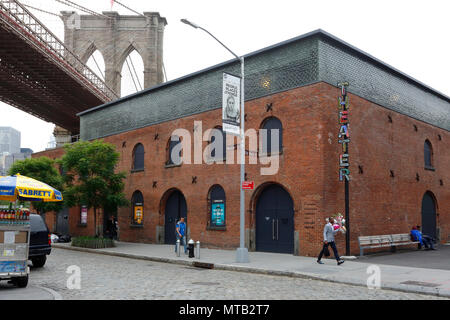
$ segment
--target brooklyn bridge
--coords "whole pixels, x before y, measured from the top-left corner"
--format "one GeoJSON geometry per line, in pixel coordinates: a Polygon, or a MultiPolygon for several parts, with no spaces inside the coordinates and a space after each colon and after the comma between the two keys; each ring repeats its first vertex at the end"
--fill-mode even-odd
{"type": "MultiPolygon", "coordinates": [[[[144,82],[137,90],[163,82],[162,42],[164,26],[168,23],[157,13],[148,12],[123,17],[115,12],[96,13],[78,5],[72,1],[54,0],[83,10],[88,15],[79,15],[74,11],[64,11],[59,15],[64,22],[65,40],[61,40],[33,14],[33,8],[16,0],[0,0],[0,100],[48,122],[53,123],[74,135],[79,134],[79,120],[76,113],[120,98],[121,67],[126,63],[130,67],[127,58],[134,49],[141,55],[144,66],[144,82]],[[87,61],[97,49],[101,52],[105,61],[105,74],[100,76],[87,66],[87,61]]],[[[134,69],[137,82],[138,77],[134,69]]]]}

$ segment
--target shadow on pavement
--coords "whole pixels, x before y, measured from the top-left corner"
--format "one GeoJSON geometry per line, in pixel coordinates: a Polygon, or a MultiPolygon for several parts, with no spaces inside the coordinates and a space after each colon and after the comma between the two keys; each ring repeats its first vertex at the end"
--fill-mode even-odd
{"type": "Polygon", "coordinates": [[[354,261],[359,262],[381,264],[422,268],[450,270],[450,246],[439,244],[436,251],[430,250],[428,251],[423,249],[419,250],[415,249],[397,249],[397,251],[393,253],[388,251],[378,253],[366,254],[362,257],[359,257],[354,261]]]}

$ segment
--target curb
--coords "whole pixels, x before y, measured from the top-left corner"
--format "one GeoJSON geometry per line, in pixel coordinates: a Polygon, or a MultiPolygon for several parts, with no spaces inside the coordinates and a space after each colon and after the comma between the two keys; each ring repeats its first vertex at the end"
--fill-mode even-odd
{"type": "Polygon", "coordinates": [[[49,288],[39,286],[35,286],[35,287],[43,290],[48,292],[49,293],[53,296],[54,300],[64,300],[61,295],[57,292],[49,288]]]}
{"type": "MultiPolygon", "coordinates": [[[[311,280],[316,280],[334,283],[338,283],[362,287],[367,287],[367,285],[360,282],[348,279],[339,279],[322,277],[317,275],[306,273],[286,271],[278,271],[251,267],[212,263],[213,269],[249,273],[277,276],[281,276],[311,280]]],[[[167,258],[144,256],[132,254],[114,252],[96,251],[100,249],[94,249],[75,247],[64,245],[52,244],[52,247],[69,250],[83,252],[113,256],[133,259],[175,264],[182,265],[195,266],[196,261],[190,261],[167,258]]],[[[450,293],[442,293],[437,290],[433,290],[429,288],[420,287],[422,290],[414,288],[403,287],[398,285],[386,284],[382,284],[380,289],[385,290],[390,290],[399,292],[420,294],[448,298],[450,298],[450,293]]]]}

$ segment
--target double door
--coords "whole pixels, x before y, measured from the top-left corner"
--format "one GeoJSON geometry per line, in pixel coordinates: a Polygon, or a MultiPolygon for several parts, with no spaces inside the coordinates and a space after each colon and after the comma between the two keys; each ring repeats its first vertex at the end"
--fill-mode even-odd
{"type": "Polygon", "coordinates": [[[282,253],[294,253],[294,216],[293,203],[291,197],[285,190],[275,184],[266,188],[261,194],[258,200],[256,211],[256,250],[260,251],[282,253]]]}
{"type": "Polygon", "coordinates": [[[65,208],[60,211],[59,211],[57,215],[56,232],[62,235],[68,235],[69,233],[69,209],[67,208],[65,208]]]}

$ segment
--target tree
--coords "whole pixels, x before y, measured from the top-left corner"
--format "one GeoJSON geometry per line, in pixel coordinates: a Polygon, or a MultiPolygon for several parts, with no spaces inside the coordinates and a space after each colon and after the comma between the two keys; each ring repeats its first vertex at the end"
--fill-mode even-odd
{"type": "Polygon", "coordinates": [[[94,213],[94,225],[95,235],[98,236],[97,227],[97,212],[99,208],[121,207],[130,205],[123,192],[124,186],[124,180],[126,176],[124,172],[115,173],[115,169],[120,155],[116,150],[114,145],[98,140],[92,142],[82,141],[72,144],[67,144],[64,146],[65,154],[60,161],[64,169],[65,191],[64,195],[66,203],[69,207],[86,205],[88,209],[93,207],[94,213]]]}
{"type": "MultiPolygon", "coordinates": [[[[57,162],[47,157],[40,157],[38,158],[30,158],[14,162],[12,166],[9,170],[10,175],[20,174],[37,180],[45,183],[63,193],[63,179],[59,172],[56,168],[57,162]]],[[[63,202],[33,202],[34,207],[40,214],[52,211],[59,212],[63,207],[63,202]]]]}

